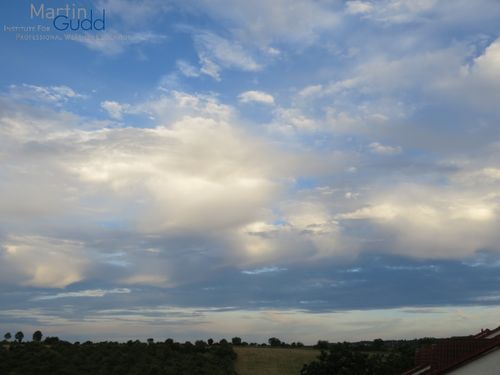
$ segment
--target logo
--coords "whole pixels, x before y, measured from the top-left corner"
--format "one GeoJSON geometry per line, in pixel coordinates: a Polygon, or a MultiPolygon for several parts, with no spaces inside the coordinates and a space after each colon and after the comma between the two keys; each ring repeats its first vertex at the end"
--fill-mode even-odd
{"type": "Polygon", "coordinates": [[[78,7],[74,4],[71,5],[67,4],[63,7],[46,7],[44,3],[37,6],[31,3],[30,10],[30,18],[33,19],[51,20],[55,30],[62,31],[104,31],[106,27],[106,16],[105,9],[96,12],[92,9],[88,9],[84,7],[78,7]]]}

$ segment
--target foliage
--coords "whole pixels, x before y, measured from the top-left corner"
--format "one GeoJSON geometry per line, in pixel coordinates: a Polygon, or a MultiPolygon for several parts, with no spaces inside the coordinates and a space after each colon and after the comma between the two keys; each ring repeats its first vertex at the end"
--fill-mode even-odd
{"type": "Polygon", "coordinates": [[[18,343],[21,343],[24,337],[24,333],[22,331],[18,331],[15,335],[15,339],[16,339],[18,343]]]}
{"type": "Polygon", "coordinates": [[[270,346],[281,346],[282,344],[281,340],[275,337],[272,337],[268,339],[268,342],[270,346]]]}
{"type": "Polygon", "coordinates": [[[175,342],[170,339],[164,342],[150,342],[146,344],[139,341],[129,341],[125,343],[107,342],[93,343],[88,341],[82,344],[63,341],[53,337],[49,337],[41,342],[15,342],[0,347],[0,374],[11,375],[50,375],[77,375],[81,374],[106,375],[187,375],[195,374],[204,375],[235,375],[234,362],[236,354],[230,344],[217,344],[209,346],[204,341],[199,341],[194,345],[187,342],[183,344],[175,342]]]}
{"type": "MultiPolygon", "coordinates": [[[[413,366],[414,360],[415,346],[402,342],[384,354],[363,352],[351,344],[346,343],[330,344],[326,342],[321,342],[322,351],[318,359],[304,366],[301,371],[301,375],[393,375],[400,374],[404,371],[413,366]]],[[[383,344],[383,340],[376,340],[371,347],[375,347],[379,350],[385,350],[383,344]]]]}
{"type": "Polygon", "coordinates": [[[42,332],[39,330],[38,330],[34,332],[32,337],[33,341],[38,342],[40,342],[43,336],[42,332]]]}

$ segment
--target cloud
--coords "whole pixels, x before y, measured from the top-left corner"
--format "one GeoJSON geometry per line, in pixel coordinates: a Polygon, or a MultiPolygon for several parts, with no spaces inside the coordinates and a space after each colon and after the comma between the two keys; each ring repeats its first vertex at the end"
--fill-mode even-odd
{"type": "Polygon", "coordinates": [[[369,204],[354,211],[338,215],[336,218],[342,222],[346,220],[365,220],[373,224],[372,241],[378,241],[390,252],[405,254],[417,257],[438,258],[454,258],[468,256],[482,249],[497,249],[498,235],[493,229],[499,222],[499,208],[496,196],[482,195],[464,186],[444,187],[409,184],[402,184],[395,187],[379,190],[374,197],[368,199],[369,204]]]}
{"type": "Polygon", "coordinates": [[[427,18],[433,12],[439,12],[439,0],[384,0],[379,2],[357,1],[348,1],[346,8],[347,12],[353,14],[360,14],[369,15],[368,17],[378,22],[386,23],[401,24],[421,21],[427,18]]]}
{"type": "Polygon", "coordinates": [[[257,275],[265,273],[271,273],[284,271],[288,270],[285,268],[281,268],[274,266],[270,266],[272,267],[264,267],[256,269],[250,270],[243,270],[242,272],[243,274],[252,275],[257,275]]]}
{"type": "Polygon", "coordinates": [[[351,0],[346,3],[346,12],[350,14],[364,14],[373,12],[374,8],[374,4],[370,2],[364,1],[351,0]]]}
{"type": "Polygon", "coordinates": [[[199,31],[194,33],[194,40],[201,65],[201,72],[210,76],[216,79],[220,78],[219,72],[220,68],[233,69],[245,71],[257,71],[262,69],[262,65],[256,62],[254,58],[248,53],[242,45],[237,42],[228,40],[208,31],[199,31]]]}
{"type": "Polygon", "coordinates": [[[68,86],[60,85],[62,86],[38,86],[24,83],[21,85],[10,85],[9,88],[11,96],[17,99],[22,99],[43,102],[50,104],[60,105],[70,100],[85,99],[87,96],[76,92],[68,86]]]}
{"type": "Polygon", "coordinates": [[[339,24],[339,16],[330,2],[326,1],[313,2],[306,0],[279,0],[271,2],[263,0],[258,0],[251,3],[241,0],[234,1],[224,0],[211,1],[207,0],[193,0],[183,3],[184,6],[203,11],[227,29],[232,31],[233,36],[248,45],[257,45],[263,47],[282,42],[306,45],[313,43],[324,32],[334,29],[339,24]]]}
{"type": "Polygon", "coordinates": [[[395,146],[385,146],[378,142],[374,142],[369,145],[369,147],[370,151],[375,154],[384,155],[394,155],[398,154],[402,152],[402,148],[398,146],[394,147],[395,146]]]}
{"type": "Polygon", "coordinates": [[[177,67],[184,76],[189,77],[198,77],[200,74],[199,70],[195,67],[187,62],[183,60],[178,60],[176,63],[177,67]]]}
{"type": "Polygon", "coordinates": [[[81,297],[88,298],[103,297],[109,294],[127,294],[131,293],[131,290],[127,288],[114,288],[116,289],[111,289],[107,290],[103,289],[81,290],[83,291],[70,292],[58,293],[54,295],[45,295],[33,298],[36,300],[41,301],[46,300],[52,300],[64,298],[83,298],[81,297]]]}
{"type": "Polygon", "coordinates": [[[106,100],[106,101],[101,102],[101,108],[102,108],[108,113],[110,117],[117,120],[121,120],[123,116],[123,114],[127,112],[127,110],[131,107],[127,104],[122,104],[115,101],[110,101],[106,100]]]}
{"type": "Polygon", "coordinates": [[[261,91],[245,91],[238,95],[238,98],[241,103],[246,103],[255,102],[269,105],[273,105],[274,103],[274,97],[271,95],[261,91]]]}
{"type": "Polygon", "coordinates": [[[0,253],[2,274],[2,282],[16,282],[22,285],[28,285],[40,287],[62,287],[81,280],[89,264],[88,260],[85,254],[85,247],[83,243],[72,240],[31,235],[11,235],[2,241],[2,249],[0,253]]]}
{"type": "Polygon", "coordinates": [[[459,103],[463,106],[472,107],[485,111],[496,113],[498,109],[493,97],[500,92],[500,74],[498,73],[500,66],[500,39],[495,39],[483,50],[481,54],[470,61],[454,67],[451,74],[444,75],[437,78],[433,86],[438,95],[444,96],[452,103],[459,103]]]}
{"type": "Polygon", "coordinates": [[[126,105],[110,101],[101,103],[117,119],[125,112],[152,115],[155,119],[152,128],[105,128],[82,130],[79,126],[85,119],[71,118],[64,112],[38,112],[28,106],[21,111],[15,106],[2,117],[0,145],[2,150],[12,150],[7,154],[2,154],[2,168],[4,176],[0,185],[6,196],[0,200],[0,223],[4,223],[0,239],[4,275],[10,274],[9,280],[25,285],[63,287],[98,275],[127,284],[176,284],[187,277],[186,269],[197,269],[206,251],[213,258],[236,263],[257,260],[258,254],[252,253],[245,242],[250,236],[241,235],[240,228],[255,221],[267,221],[274,200],[297,164],[292,162],[296,157],[273,149],[268,142],[249,133],[235,123],[231,108],[218,102],[214,97],[174,92],[140,103],[126,105]],[[123,251],[119,264],[109,262],[109,258],[101,255],[123,251]],[[56,237],[39,221],[42,217],[58,228],[56,237]],[[185,249],[187,256],[171,254],[172,249],[185,249]],[[142,251],[142,241],[149,244],[144,249],[157,248],[157,252],[142,251]],[[200,246],[207,250],[196,250],[194,259],[187,255],[200,246]],[[12,204],[12,197],[27,204],[12,204]]]}

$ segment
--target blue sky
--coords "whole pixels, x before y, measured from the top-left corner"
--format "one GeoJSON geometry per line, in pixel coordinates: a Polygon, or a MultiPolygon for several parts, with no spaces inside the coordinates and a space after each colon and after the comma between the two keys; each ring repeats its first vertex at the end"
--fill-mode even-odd
{"type": "Polygon", "coordinates": [[[459,335],[499,325],[500,138],[498,97],[500,93],[500,5],[497,1],[382,0],[378,1],[296,0],[263,1],[215,0],[156,1],[99,0],[75,2],[75,6],[107,14],[104,31],[54,31],[51,19],[30,18],[30,7],[65,7],[65,2],[18,1],[1,3],[0,130],[0,327],[3,331],[36,330],[70,339],[197,338],[240,336],[251,341],[265,341],[269,336],[304,342],[459,335]],[[23,31],[23,27],[51,26],[50,31],[23,31]]]}

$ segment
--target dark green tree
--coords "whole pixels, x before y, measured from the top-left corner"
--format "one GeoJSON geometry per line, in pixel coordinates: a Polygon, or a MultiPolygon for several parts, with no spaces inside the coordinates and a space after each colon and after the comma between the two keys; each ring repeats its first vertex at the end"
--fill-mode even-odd
{"type": "Polygon", "coordinates": [[[373,344],[372,344],[374,352],[375,351],[382,351],[384,348],[384,341],[382,339],[378,338],[374,340],[373,339],[373,344]]]}
{"type": "Polygon", "coordinates": [[[319,340],[316,345],[316,349],[317,348],[321,350],[327,350],[329,346],[329,342],[326,340],[319,340]]]}
{"type": "Polygon", "coordinates": [[[15,339],[19,342],[17,343],[21,343],[24,338],[24,335],[22,331],[18,331],[15,335],[15,339]]]}
{"type": "Polygon", "coordinates": [[[398,375],[411,366],[411,362],[407,364],[399,352],[393,352],[388,355],[383,355],[371,353],[370,354],[357,351],[348,343],[339,343],[335,344],[329,344],[328,350],[322,350],[318,359],[304,366],[301,371],[301,375],[398,375]]]}
{"type": "Polygon", "coordinates": [[[233,337],[231,341],[233,345],[236,345],[237,346],[242,344],[242,339],[239,337],[233,337]]]}
{"type": "Polygon", "coordinates": [[[281,344],[281,340],[275,337],[272,337],[268,339],[268,342],[270,346],[280,346],[281,344]]]}
{"type": "Polygon", "coordinates": [[[9,341],[10,340],[12,336],[10,332],[6,332],[4,336],[5,340],[9,341]]]}
{"type": "Polygon", "coordinates": [[[41,331],[39,330],[38,330],[34,332],[32,337],[34,342],[40,342],[42,339],[43,335],[41,331]]]}

